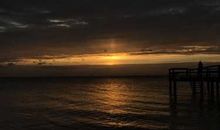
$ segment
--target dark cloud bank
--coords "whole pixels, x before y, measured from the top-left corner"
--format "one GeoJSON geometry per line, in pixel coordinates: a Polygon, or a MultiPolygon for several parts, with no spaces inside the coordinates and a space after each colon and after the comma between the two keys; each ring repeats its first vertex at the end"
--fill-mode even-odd
{"type": "Polygon", "coordinates": [[[182,53],[182,51],[169,51],[172,50],[180,50],[192,48],[193,53],[219,53],[220,29],[220,1],[216,0],[6,0],[0,2],[0,62],[15,60],[22,57],[39,57],[45,55],[57,55],[80,54],[111,52],[136,52],[132,54],[146,54],[146,50],[152,50],[152,53],[182,53]],[[115,48],[110,47],[112,38],[119,47],[115,48]],[[196,49],[196,46],[205,46],[201,52],[201,47],[196,49]]]}

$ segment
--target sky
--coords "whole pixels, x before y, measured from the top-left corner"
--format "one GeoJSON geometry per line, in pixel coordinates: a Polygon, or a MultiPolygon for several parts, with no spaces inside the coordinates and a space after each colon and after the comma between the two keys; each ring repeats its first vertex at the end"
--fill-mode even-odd
{"type": "Polygon", "coordinates": [[[200,61],[213,62],[220,62],[220,0],[5,0],[1,0],[0,5],[0,64],[15,65],[13,64],[24,65],[106,65],[127,64],[144,64],[167,63],[194,62],[200,61]]]}

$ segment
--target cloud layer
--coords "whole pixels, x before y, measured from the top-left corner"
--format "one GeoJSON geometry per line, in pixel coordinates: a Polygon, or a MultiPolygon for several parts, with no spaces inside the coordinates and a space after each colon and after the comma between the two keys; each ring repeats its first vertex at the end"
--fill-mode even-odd
{"type": "Polygon", "coordinates": [[[28,58],[49,56],[93,54],[102,53],[128,53],[133,55],[174,53],[183,54],[205,54],[219,54],[220,50],[220,30],[220,2],[217,0],[180,0],[176,1],[170,0],[112,0],[105,1],[101,0],[21,0],[18,1],[10,0],[0,2],[0,61],[10,61],[26,57],[28,58]]]}

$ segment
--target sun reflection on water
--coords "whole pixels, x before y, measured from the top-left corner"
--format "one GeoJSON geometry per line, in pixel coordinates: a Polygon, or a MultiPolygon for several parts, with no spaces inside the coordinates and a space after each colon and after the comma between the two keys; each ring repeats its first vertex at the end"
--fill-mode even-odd
{"type": "MultiPolygon", "coordinates": [[[[100,85],[96,85],[92,90],[93,91],[89,98],[95,105],[95,107],[91,108],[90,109],[94,111],[98,111],[102,113],[98,113],[103,116],[99,117],[98,115],[91,120],[90,121],[94,123],[94,122],[100,124],[104,126],[109,126],[118,128],[125,127],[133,127],[133,126],[141,128],[146,128],[163,129],[167,128],[167,125],[163,123],[157,123],[156,125],[152,124],[147,124],[145,123],[147,122],[142,119],[138,119],[138,117],[146,118],[148,118],[143,115],[149,115],[150,117],[159,115],[167,116],[167,113],[163,114],[164,113],[157,110],[154,110],[155,106],[151,106],[152,110],[148,109],[144,110],[146,106],[147,105],[142,103],[144,102],[137,102],[139,101],[148,100],[145,91],[142,87],[140,90],[136,88],[135,82],[131,81],[123,81],[123,79],[119,80],[114,79],[111,79],[107,80],[103,81],[105,82],[97,83],[100,85]]],[[[152,94],[151,96],[149,94],[150,101],[152,98],[152,94]]],[[[158,103],[157,107],[160,106],[158,103]]],[[[148,104],[149,107],[151,104],[148,104]]]]}
{"type": "Polygon", "coordinates": [[[97,92],[93,94],[95,100],[102,110],[102,111],[113,114],[117,114],[128,113],[128,112],[125,108],[127,107],[124,107],[128,105],[131,103],[132,95],[132,91],[130,91],[128,86],[117,83],[107,83],[96,87],[97,92]]]}

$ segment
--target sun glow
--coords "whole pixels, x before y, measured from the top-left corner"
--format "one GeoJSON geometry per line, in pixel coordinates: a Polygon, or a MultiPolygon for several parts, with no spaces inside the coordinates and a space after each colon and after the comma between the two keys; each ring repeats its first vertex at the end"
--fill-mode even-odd
{"type": "Polygon", "coordinates": [[[131,55],[128,53],[114,53],[108,54],[105,53],[101,54],[95,54],[77,55],[57,56],[45,56],[38,58],[26,58],[20,59],[14,64],[19,65],[48,65],[52,66],[75,65],[110,65],[131,64],[151,64],[170,63],[192,62],[203,60],[201,61],[208,62],[218,62],[220,59],[220,55],[216,54],[202,54],[190,55],[170,54],[153,54],[135,55],[131,55]]]}
{"type": "Polygon", "coordinates": [[[118,60],[123,59],[123,56],[120,56],[114,55],[112,56],[108,56],[104,57],[104,59],[109,60],[118,60]]]}
{"type": "Polygon", "coordinates": [[[127,55],[119,54],[121,55],[112,55],[104,56],[103,55],[102,60],[106,62],[105,65],[113,65],[120,64],[120,61],[127,59],[127,55]]]}

